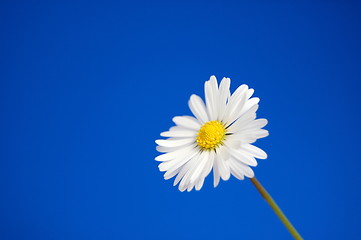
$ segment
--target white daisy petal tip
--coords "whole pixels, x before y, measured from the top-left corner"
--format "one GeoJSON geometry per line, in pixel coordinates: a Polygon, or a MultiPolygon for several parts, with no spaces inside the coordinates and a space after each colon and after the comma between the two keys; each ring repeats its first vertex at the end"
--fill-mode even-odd
{"type": "Polygon", "coordinates": [[[268,123],[268,119],[263,118],[259,118],[261,119],[257,119],[261,122],[262,122],[261,126],[259,127],[261,128],[265,127],[268,123]]]}
{"type": "Polygon", "coordinates": [[[159,159],[161,158],[159,157],[163,155],[160,155],[156,157],[155,158],[156,161],[161,161],[159,159]]]}
{"type": "Polygon", "coordinates": [[[231,175],[241,180],[255,177],[252,168],[258,165],[257,159],[267,159],[267,155],[264,151],[252,145],[258,139],[268,136],[269,132],[262,128],[268,124],[268,119],[256,119],[256,113],[260,99],[252,96],[255,90],[243,83],[232,95],[229,90],[231,79],[224,77],[218,85],[216,76],[212,75],[204,84],[205,100],[193,93],[190,97],[188,103],[190,109],[194,116],[177,116],[172,119],[176,126],[160,134],[168,139],[156,139],[157,149],[161,154],[154,159],[161,162],[158,167],[160,171],[165,172],[164,179],[175,178],[173,185],[178,187],[181,192],[194,190],[199,191],[203,186],[204,180],[213,168],[214,179],[212,186],[216,187],[220,184],[220,180],[227,181],[231,175]]]}
{"type": "Polygon", "coordinates": [[[264,129],[261,129],[264,131],[263,136],[262,134],[260,138],[263,138],[269,136],[269,131],[264,129]]]}
{"type": "Polygon", "coordinates": [[[262,154],[260,157],[257,158],[260,159],[264,160],[268,158],[268,155],[265,151],[263,156],[262,154]]]}
{"type": "Polygon", "coordinates": [[[222,175],[221,177],[223,181],[228,181],[229,180],[231,175],[229,174],[223,177],[222,175]]]}
{"type": "Polygon", "coordinates": [[[163,172],[166,171],[163,166],[164,165],[159,164],[161,165],[158,165],[159,171],[163,172]]]}
{"type": "Polygon", "coordinates": [[[228,86],[228,88],[229,90],[230,80],[231,82],[230,78],[225,77],[223,78],[222,79],[220,83],[220,87],[222,85],[228,86]]]}
{"type": "Polygon", "coordinates": [[[164,132],[160,133],[160,136],[165,137],[169,137],[168,134],[169,136],[169,131],[164,132]]]}
{"type": "Polygon", "coordinates": [[[215,181],[213,185],[215,189],[219,184],[219,179],[216,183],[215,181]]]}

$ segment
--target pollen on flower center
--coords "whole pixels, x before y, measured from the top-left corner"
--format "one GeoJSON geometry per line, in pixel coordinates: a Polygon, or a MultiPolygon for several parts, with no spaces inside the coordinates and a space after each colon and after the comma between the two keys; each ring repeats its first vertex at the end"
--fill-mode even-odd
{"type": "Polygon", "coordinates": [[[196,138],[197,143],[202,149],[206,149],[209,150],[214,149],[219,145],[221,144],[225,137],[226,130],[222,124],[218,121],[209,121],[201,126],[201,127],[197,134],[197,140],[196,138]]]}

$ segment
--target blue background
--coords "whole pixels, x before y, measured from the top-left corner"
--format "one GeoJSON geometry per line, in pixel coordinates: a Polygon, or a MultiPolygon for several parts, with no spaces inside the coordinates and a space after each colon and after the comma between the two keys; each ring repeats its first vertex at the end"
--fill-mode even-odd
{"type": "Polygon", "coordinates": [[[257,177],[274,197],[305,239],[359,239],[361,232],[360,116],[361,38],[361,4],[343,1],[304,3],[277,2],[273,4],[260,2],[216,1],[113,2],[77,1],[59,3],[2,1],[0,7],[0,239],[291,239],[289,234],[249,181],[240,181],[233,178],[213,189],[213,175],[209,176],[200,192],[182,193],[172,186],[173,180],[165,181],[154,160],[157,155],[154,140],[172,125],[172,116],[190,114],[187,104],[188,98],[194,93],[203,96],[203,84],[213,73],[220,79],[225,76],[232,79],[232,91],[243,82],[255,89],[255,95],[261,98],[258,116],[269,119],[270,136],[257,142],[269,155],[268,160],[260,160],[255,172],[257,177]]]}

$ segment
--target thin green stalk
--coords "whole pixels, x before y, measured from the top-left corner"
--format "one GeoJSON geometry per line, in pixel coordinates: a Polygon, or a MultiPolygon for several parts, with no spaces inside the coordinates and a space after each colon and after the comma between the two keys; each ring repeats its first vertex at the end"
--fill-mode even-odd
{"type": "Polygon", "coordinates": [[[255,177],[250,179],[251,181],[254,185],[261,195],[267,202],[271,207],[293,237],[297,240],[303,240],[303,238],[301,236],[294,227],[284,214],[270,195],[255,177]]]}

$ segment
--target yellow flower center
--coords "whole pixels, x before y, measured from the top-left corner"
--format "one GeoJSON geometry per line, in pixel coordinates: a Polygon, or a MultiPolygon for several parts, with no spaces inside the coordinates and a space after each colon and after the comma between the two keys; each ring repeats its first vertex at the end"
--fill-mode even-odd
{"type": "Polygon", "coordinates": [[[198,133],[197,134],[197,138],[196,140],[198,145],[203,149],[209,150],[214,149],[219,145],[221,144],[225,137],[226,130],[222,124],[218,121],[210,121],[202,125],[198,133]]]}

